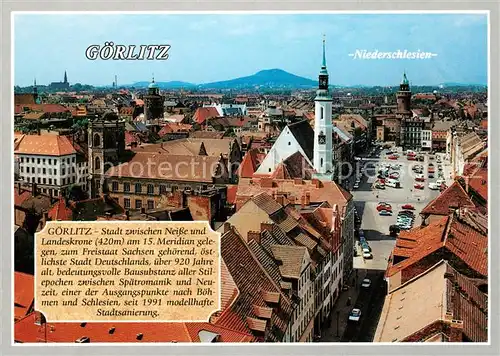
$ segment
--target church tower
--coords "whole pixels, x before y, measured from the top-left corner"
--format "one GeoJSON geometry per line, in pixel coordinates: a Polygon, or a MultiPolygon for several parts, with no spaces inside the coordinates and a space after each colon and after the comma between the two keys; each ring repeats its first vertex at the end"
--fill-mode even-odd
{"type": "Polygon", "coordinates": [[[94,120],[89,120],[88,132],[89,142],[88,140],[89,179],[90,195],[92,199],[104,192],[105,183],[104,178],[106,170],[118,163],[123,157],[125,150],[125,121],[120,119],[116,113],[112,112],[106,112],[103,116],[97,116],[94,120]]]}
{"type": "Polygon", "coordinates": [[[68,83],[67,77],[67,73],[65,70],[64,75],[64,79],[63,83],[66,83],[64,84],[68,83]]]}
{"type": "Polygon", "coordinates": [[[164,99],[162,95],[160,95],[160,91],[158,86],[155,82],[154,77],[148,87],[148,93],[144,97],[144,120],[146,124],[152,124],[156,123],[159,119],[163,118],[164,112],[164,99]]]}
{"type": "Polygon", "coordinates": [[[36,81],[36,77],[34,80],[33,89],[33,98],[35,103],[37,104],[41,103],[39,101],[38,93],[38,90],[36,81]]]}
{"type": "Polygon", "coordinates": [[[323,57],[322,64],[319,76],[319,85],[315,99],[315,113],[314,136],[314,140],[313,163],[316,174],[319,179],[328,180],[332,180],[333,168],[333,159],[332,108],[332,98],[329,91],[328,74],[326,64],[325,39],[323,39],[323,57]]]}
{"type": "Polygon", "coordinates": [[[405,116],[411,114],[411,93],[408,79],[407,78],[406,73],[404,73],[402,81],[400,85],[400,90],[396,93],[397,103],[397,114],[405,116]]]}

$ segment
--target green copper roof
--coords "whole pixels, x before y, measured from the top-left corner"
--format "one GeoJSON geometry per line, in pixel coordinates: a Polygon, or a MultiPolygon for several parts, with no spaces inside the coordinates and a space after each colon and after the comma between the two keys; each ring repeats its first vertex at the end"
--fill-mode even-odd
{"type": "Polygon", "coordinates": [[[406,73],[404,73],[403,79],[401,83],[401,84],[408,85],[409,85],[409,82],[407,78],[406,73]]]}
{"type": "Polygon", "coordinates": [[[326,63],[326,57],[325,42],[325,38],[323,38],[323,52],[322,65],[321,69],[320,74],[328,75],[326,63]]]}

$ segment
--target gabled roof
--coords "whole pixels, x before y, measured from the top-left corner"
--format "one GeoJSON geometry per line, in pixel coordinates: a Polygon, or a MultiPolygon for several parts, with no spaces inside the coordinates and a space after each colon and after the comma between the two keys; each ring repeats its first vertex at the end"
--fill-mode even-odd
{"type": "Polygon", "coordinates": [[[258,167],[258,161],[257,156],[258,150],[254,149],[250,149],[244,156],[239,169],[239,177],[247,178],[251,178],[256,171],[258,167]]]}
{"type": "Polygon", "coordinates": [[[386,276],[390,277],[419,261],[438,250],[444,248],[461,260],[472,270],[476,273],[483,276],[487,276],[488,272],[488,257],[487,253],[488,241],[488,237],[464,222],[460,218],[451,213],[449,217],[444,217],[426,226],[413,229],[405,232],[401,232],[396,242],[396,245],[393,251],[393,261],[396,256],[405,258],[403,261],[389,266],[386,272],[386,276]]]}
{"type": "Polygon", "coordinates": [[[221,254],[240,292],[240,294],[237,299],[230,308],[223,312],[216,324],[242,332],[251,333],[253,326],[249,324],[251,320],[256,319],[254,306],[269,307],[269,303],[264,300],[264,294],[269,293],[282,297],[278,299],[278,312],[274,312],[270,320],[267,324],[267,331],[266,335],[267,341],[282,341],[292,312],[290,301],[281,294],[280,287],[275,284],[270,276],[265,271],[260,264],[243,239],[232,229],[221,236],[221,254]]]}
{"type": "Polygon", "coordinates": [[[61,196],[60,195],[59,199],[48,212],[48,217],[53,221],[71,221],[72,219],[72,214],[73,216],[72,210],[66,200],[66,199],[61,196]]]}
{"type": "Polygon", "coordinates": [[[450,213],[450,209],[456,209],[462,207],[469,207],[473,208],[474,204],[471,200],[468,195],[459,183],[456,181],[447,188],[438,196],[427,205],[420,213],[426,215],[428,214],[433,215],[446,215],[446,216],[450,213]]]}
{"type": "Polygon", "coordinates": [[[273,256],[276,260],[281,261],[279,268],[281,275],[286,278],[299,279],[301,276],[303,261],[307,255],[307,251],[306,247],[296,246],[276,245],[272,245],[270,249],[273,256]]]}
{"type": "Polygon", "coordinates": [[[213,118],[220,117],[219,113],[215,107],[200,107],[202,108],[198,108],[194,114],[193,119],[196,123],[200,124],[200,125],[205,123],[208,119],[213,118]]]}
{"type": "Polygon", "coordinates": [[[296,123],[291,124],[287,126],[290,131],[306,155],[309,160],[313,160],[314,138],[314,131],[307,120],[303,120],[296,123]]]}

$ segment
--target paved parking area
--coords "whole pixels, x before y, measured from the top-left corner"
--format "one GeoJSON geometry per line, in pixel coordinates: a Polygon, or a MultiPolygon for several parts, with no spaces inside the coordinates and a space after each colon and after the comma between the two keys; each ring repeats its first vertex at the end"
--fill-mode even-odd
{"type": "MultiPolygon", "coordinates": [[[[395,238],[389,236],[389,226],[396,223],[398,214],[402,205],[409,203],[414,206],[415,219],[414,226],[418,226],[421,222],[419,212],[433,199],[439,195],[439,191],[428,189],[429,179],[427,173],[428,163],[433,162],[437,172],[437,160],[430,161],[427,154],[424,162],[408,161],[406,157],[402,155],[396,160],[387,160],[385,152],[388,150],[383,150],[378,157],[363,157],[357,168],[359,173],[364,166],[360,187],[352,191],[357,212],[362,218],[361,229],[365,231],[365,236],[372,250],[373,259],[365,260],[358,249],[358,256],[354,258],[354,268],[365,269],[385,270],[387,266],[387,260],[395,244],[395,238]],[[371,187],[376,178],[378,168],[373,167],[386,163],[402,165],[399,170],[400,175],[401,189],[387,187],[383,191],[371,187]],[[415,189],[415,174],[410,168],[418,163],[424,166],[425,181],[423,190],[415,189]],[[378,202],[384,202],[392,204],[393,216],[380,216],[376,209],[378,202]]],[[[443,169],[446,178],[449,168],[446,161],[442,160],[443,169]]],[[[437,175],[430,181],[436,181],[437,175]]]]}

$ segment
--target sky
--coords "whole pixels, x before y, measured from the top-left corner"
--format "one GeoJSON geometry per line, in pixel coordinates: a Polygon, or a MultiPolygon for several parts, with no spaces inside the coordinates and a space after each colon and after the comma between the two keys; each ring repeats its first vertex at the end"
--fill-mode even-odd
{"type": "Polygon", "coordinates": [[[334,85],[350,85],[389,86],[398,85],[405,70],[412,85],[434,85],[446,82],[474,84],[488,84],[488,20],[486,14],[243,14],[37,14],[18,14],[14,15],[14,85],[27,86],[36,78],[38,84],[48,84],[54,81],[62,81],[66,69],[70,84],[111,85],[116,74],[120,85],[151,80],[153,73],[156,81],[182,81],[199,84],[231,79],[254,74],[260,70],[278,68],[306,78],[316,79],[321,65],[323,34],[326,39],[326,54],[330,83],[334,85]],[[88,60],[85,55],[87,47],[94,44],[103,46],[106,41],[127,45],[167,44],[171,46],[168,60],[140,61],[88,60]],[[432,52],[438,55],[430,59],[388,59],[382,60],[354,59],[348,55],[358,50],[377,51],[393,51],[400,50],[432,52]]]}

